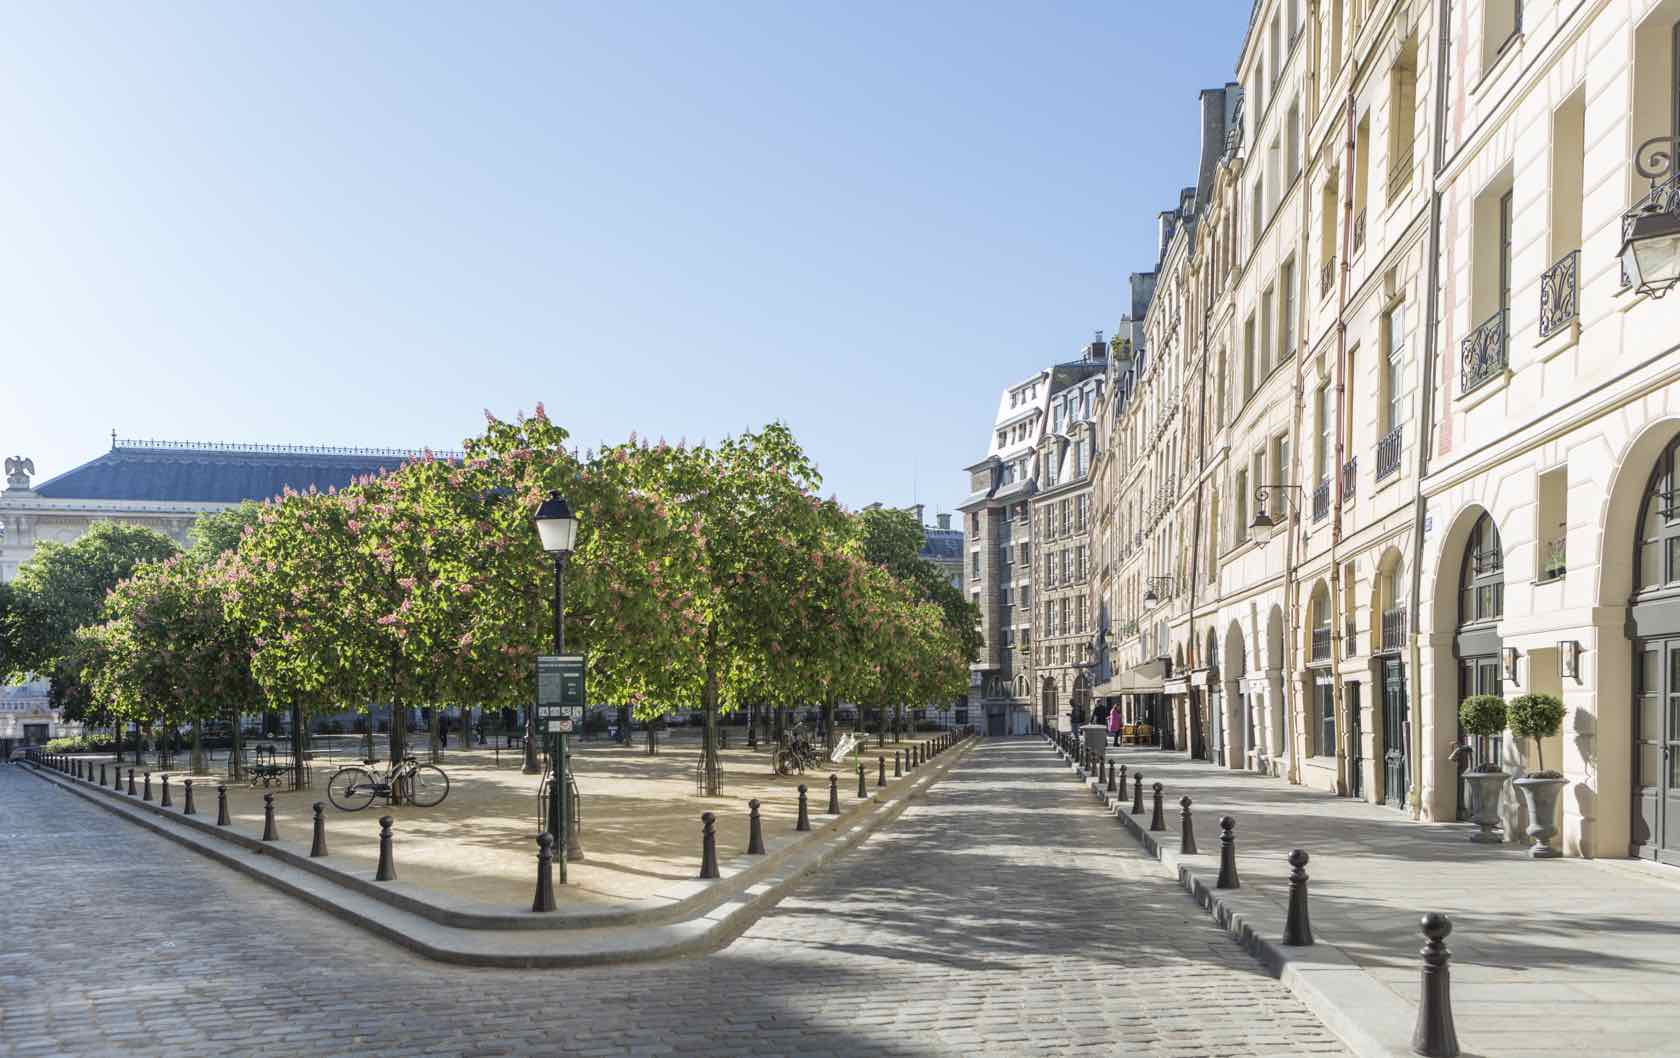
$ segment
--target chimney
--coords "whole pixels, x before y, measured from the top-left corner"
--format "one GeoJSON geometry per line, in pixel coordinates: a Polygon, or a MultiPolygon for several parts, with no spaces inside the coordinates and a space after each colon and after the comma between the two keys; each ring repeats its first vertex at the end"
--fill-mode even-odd
{"type": "Polygon", "coordinates": [[[1107,349],[1101,330],[1094,332],[1094,337],[1087,350],[1087,359],[1094,362],[1105,360],[1107,349]]]}
{"type": "Polygon", "coordinates": [[[923,504],[917,503],[911,508],[913,512],[918,526],[925,524],[924,513],[925,508],[923,504]]]}
{"type": "Polygon", "coordinates": [[[951,530],[951,514],[947,513],[938,513],[936,517],[939,530],[951,530]]]}

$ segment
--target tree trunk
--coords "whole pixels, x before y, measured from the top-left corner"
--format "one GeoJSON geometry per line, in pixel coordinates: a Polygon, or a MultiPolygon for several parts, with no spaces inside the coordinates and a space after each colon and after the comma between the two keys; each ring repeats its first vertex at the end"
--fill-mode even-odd
{"type": "Polygon", "coordinates": [[[829,697],[824,703],[823,708],[826,749],[831,756],[836,743],[835,721],[836,704],[833,698],[829,697]]]}
{"type": "MultiPolygon", "coordinates": [[[[406,708],[399,702],[394,702],[391,707],[391,719],[389,733],[390,766],[394,769],[405,758],[406,708]]],[[[402,792],[399,784],[393,784],[391,789],[390,804],[395,805],[403,804],[402,792]]]]}
{"type": "Polygon", "coordinates": [[[707,636],[707,654],[705,680],[703,688],[704,728],[702,762],[705,796],[714,797],[721,793],[721,768],[718,745],[718,678],[715,664],[716,648],[716,631],[708,627],[707,636]]]}
{"type": "Polygon", "coordinates": [[[232,713],[230,756],[230,777],[237,781],[242,780],[244,776],[242,756],[242,712],[236,708],[232,713]]]}
{"type": "Polygon", "coordinates": [[[364,760],[372,760],[374,756],[374,750],[373,735],[375,724],[373,711],[371,706],[365,715],[364,738],[364,760]]]}
{"type": "Polygon", "coordinates": [[[441,741],[439,731],[441,720],[440,716],[441,708],[434,705],[429,711],[428,732],[432,759],[436,760],[441,748],[441,741]]]}
{"type": "Polygon", "coordinates": [[[208,770],[205,760],[202,742],[202,721],[196,717],[192,720],[191,729],[191,754],[190,769],[193,774],[204,774],[208,770]]]}
{"type": "Polygon", "coordinates": [[[307,735],[303,713],[300,704],[295,701],[291,704],[292,747],[294,779],[294,789],[303,789],[307,784],[307,766],[304,758],[307,745],[307,735]]]}

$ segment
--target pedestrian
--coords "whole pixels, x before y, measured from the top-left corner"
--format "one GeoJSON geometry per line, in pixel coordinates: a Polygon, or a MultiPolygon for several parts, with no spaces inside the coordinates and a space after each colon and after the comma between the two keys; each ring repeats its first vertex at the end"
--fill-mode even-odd
{"type": "Polygon", "coordinates": [[[1108,714],[1107,729],[1112,741],[1112,747],[1118,747],[1121,731],[1119,710],[1111,707],[1108,714]]]}

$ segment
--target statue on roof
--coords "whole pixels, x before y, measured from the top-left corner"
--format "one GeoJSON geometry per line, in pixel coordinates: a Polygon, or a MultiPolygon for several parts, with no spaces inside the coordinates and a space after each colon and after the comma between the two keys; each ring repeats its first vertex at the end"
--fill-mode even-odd
{"type": "Polygon", "coordinates": [[[13,456],[6,459],[4,463],[4,469],[7,476],[7,483],[9,488],[28,489],[30,485],[30,476],[37,472],[32,459],[20,456],[13,456]]]}

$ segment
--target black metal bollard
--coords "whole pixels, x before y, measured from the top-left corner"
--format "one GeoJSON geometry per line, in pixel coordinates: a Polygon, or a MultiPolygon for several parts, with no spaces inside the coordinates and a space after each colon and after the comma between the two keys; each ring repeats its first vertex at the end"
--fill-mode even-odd
{"type": "Polygon", "coordinates": [[[702,861],[699,877],[703,879],[716,879],[720,878],[716,849],[715,822],[714,812],[702,812],[702,861]]]}
{"type": "Polygon", "coordinates": [[[1134,774],[1134,790],[1133,803],[1130,811],[1134,815],[1140,815],[1144,812],[1143,789],[1143,779],[1141,771],[1134,774]]]}
{"type": "Polygon", "coordinates": [[[895,753],[894,778],[902,777],[902,752],[896,750],[895,753]]]}
{"type": "Polygon", "coordinates": [[[884,787],[886,784],[886,776],[884,754],[878,757],[878,768],[877,787],[884,787]]]}
{"type": "Polygon", "coordinates": [[[1453,929],[1448,916],[1435,912],[1424,915],[1420,924],[1427,941],[1421,950],[1423,960],[1421,997],[1412,1042],[1412,1051],[1427,1058],[1455,1058],[1460,1052],[1453,1019],[1450,996],[1450,953],[1443,942],[1453,929]]]}
{"type": "Polygon", "coordinates": [[[164,807],[171,807],[173,805],[169,783],[169,777],[166,773],[161,776],[161,797],[160,804],[164,807]]]}
{"type": "Polygon", "coordinates": [[[860,800],[868,797],[866,782],[866,770],[864,765],[860,759],[857,766],[858,782],[858,791],[857,796],[860,800]]]}
{"type": "Polygon", "coordinates": [[[763,837],[760,810],[760,802],[756,799],[751,799],[749,803],[750,818],[749,823],[749,839],[747,854],[752,855],[766,855],[766,850],[763,837]]]}
{"type": "Polygon", "coordinates": [[[216,826],[226,826],[231,824],[227,805],[226,784],[218,784],[218,809],[216,826]]]}
{"type": "Polygon", "coordinates": [[[1118,795],[1117,800],[1124,798],[1128,787],[1127,776],[1127,766],[1122,764],[1119,769],[1119,773],[1117,781],[1117,791],[1118,795]]]}
{"type": "Polygon", "coordinates": [[[278,841],[278,835],[274,811],[273,799],[274,794],[264,794],[264,828],[261,840],[265,842],[278,841]]]}
{"type": "Polygon", "coordinates": [[[143,785],[142,800],[148,802],[153,800],[151,777],[151,773],[148,771],[143,773],[143,785]]]}
{"type": "Polygon", "coordinates": [[[328,850],[324,818],[324,804],[316,801],[313,805],[312,843],[309,855],[313,858],[324,857],[328,855],[328,850]]]}
{"type": "Polygon", "coordinates": [[[120,765],[113,763],[113,770],[114,773],[112,785],[113,790],[120,793],[122,790],[122,769],[120,765]]]}
{"type": "Polygon", "coordinates": [[[102,763],[99,767],[99,786],[104,787],[107,783],[107,765],[102,763]]]}
{"type": "Polygon", "coordinates": [[[1106,791],[1111,794],[1116,792],[1116,786],[1115,767],[1113,761],[1107,762],[1106,791]]]}
{"type": "Polygon", "coordinates": [[[1191,812],[1191,797],[1185,796],[1180,799],[1181,813],[1181,836],[1180,855],[1196,855],[1198,851],[1194,836],[1191,812]]]}
{"type": "Polygon", "coordinates": [[[537,885],[532,907],[532,912],[551,912],[556,910],[552,865],[553,861],[552,836],[544,831],[539,833],[536,839],[539,847],[537,885]]]}
{"type": "Polygon", "coordinates": [[[798,788],[799,799],[797,820],[795,828],[796,832],[803,831],[810,831],[812,827],[809,819],[807,786],[801,783],[798,788]]]}
{"type": "Polygon", "coordinates": [[[379,823],[381,829],[379,841],[380,841],[379,857],[376,869],[375,881],[393,881],[397,877],[394,864],[392,825],[394,821],[392,816],[387,815],[380,818],[379,823]]]}
{"type": "Polygon", "coordinates": [[[1236,851],[1234,829],[1236,824],[1233,817],[1228,815],[1221,817],[1219,824],[1222,832],[1220,836],[1220,866],[1215,885],[1219,889],[1233,889],[1240,888],[1236,862],[1236,851]]]}
{"type": "Polygon", "coordinates": [[[1163,784],[1155,781],[1152,785],[1152,804],[1153,810],[1150,824],[1148,829],[1152,832],[1164,832],[1166,828],[1163,811],[1163,784]]]}
{"type": "Polygon", "coordinates": [[[184,798],[182,810],[182,815],[197,815],[194,802],[193,787],[193,780],[189,779],[183,780],[184,798]]]}
{"type": "Polygon", "coordinates": [[[1289,898],[1282,944],[1290,946],[1311,946],[1314,942],[1309,920],[1307,883],[1308,877],[1305,868],[1310,858],[1304,850],[1294,849],[1287,858],[1291,868],[1289,879],[1289,898]]]}
{"type": "Polygon", "coordinates": [[[128,795],[132,796],[136,795],[137,791],[134,779],[135,769],[129,767],[128,772],[128,786],[127,791],[128,795]]]}
{"type": "Polygon", "coordinates": [[[829,787],[830,785],[827,813],[831,815],[836,815],[840,814],[840,810],[837,789],[837,774],[831,773],[829,780],[829,787]]]}

